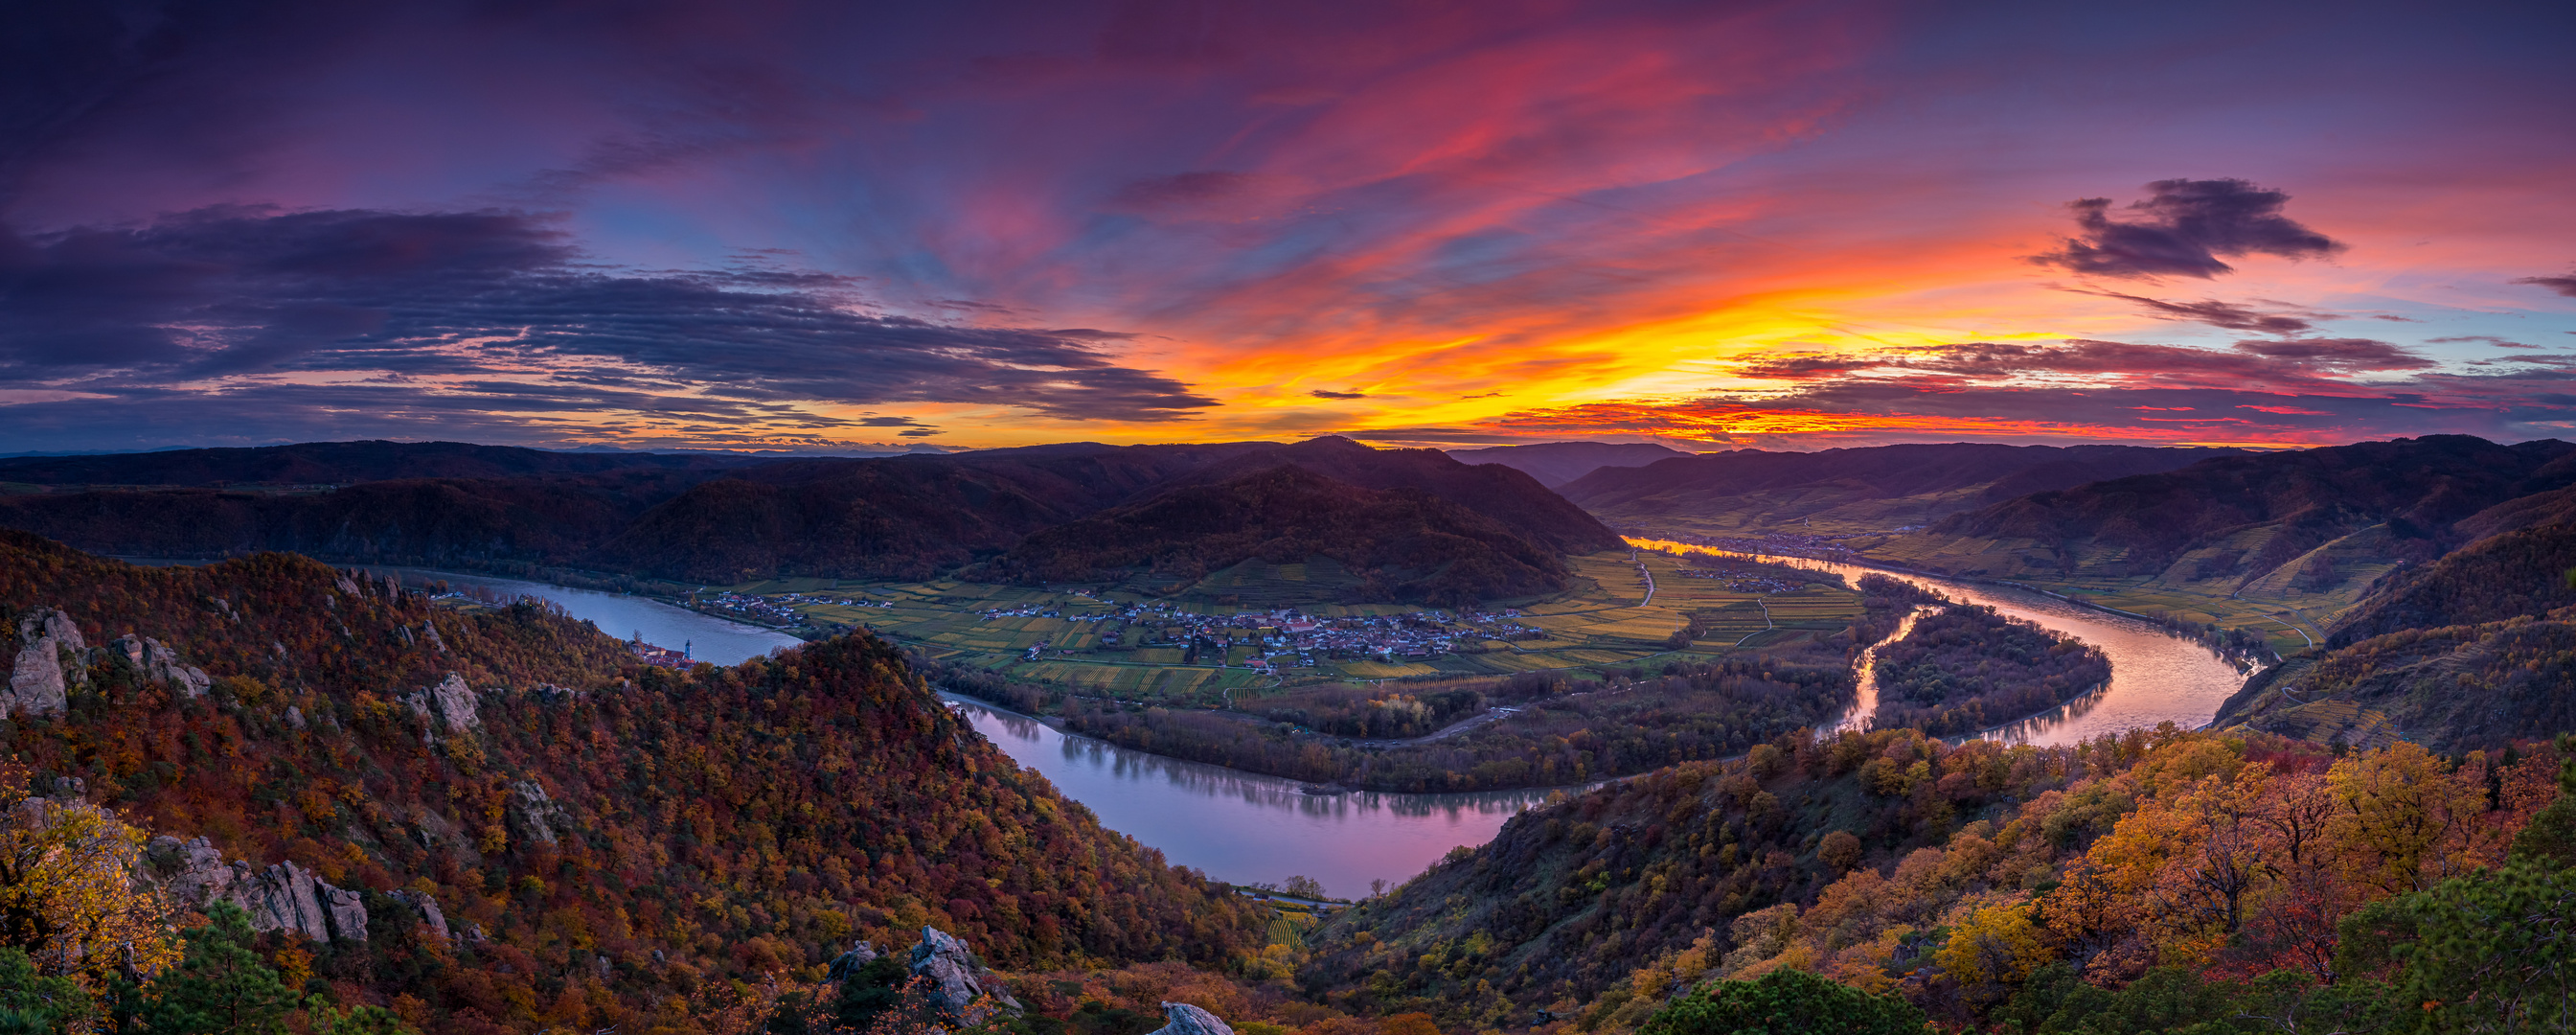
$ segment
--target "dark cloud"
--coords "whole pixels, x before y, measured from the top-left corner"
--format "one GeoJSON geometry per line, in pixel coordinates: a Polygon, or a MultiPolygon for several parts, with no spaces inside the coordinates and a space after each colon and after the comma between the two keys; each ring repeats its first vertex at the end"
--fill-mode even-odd
{"type": "Polygon", "coordinates": [[[1512,414],[1483,429],[1531,441],[1563,436],[1652,435],[1724,446],[1799,449],[1928,441],[2341,442],[2355,439],[2460,432],[2508,442],[2556,435],[2576,416],[2576,393],[2536,391],[2529,380],[2430,378],[2363,391],[2269,391],[2220,387],[2077,387],[1938,384],[1896,379],[1857,379],[1803,386],[1785,395],[1746,396],[1722,393],[1674,403],[1604,403],[1512,414]]]}
{"type": "Polygon", "coordinates": [[[2362,338],[2325,338],[2319,339],[2251,340],[2237,342],[2233,347],[2242,352],[2271,359],[2293,360],[2324,370],[2359,372],[2418,370],[2434,367],[2434,363],[2389,343],[2362,338]]]}
{"type": "Polygon", "coordinates": [[[2540,346],[2503,339],[2499,337],[2484,335],[2467,335],[2426,339],[2428,343],[2440,344],[2455,343],[2482,342],[2498,348],[2523,349],[2536,349],[2540,346]]]}
{"type": "Polygon", "coordinates": [[[2564,296],[2576,297],[2576,273],[2562,276],[2539,276],[2515,279],[2510,283],[2534,285],[2542,287],[2564,296]]]}
{"type": "Polygon", "coordinates": [[[2150,197],[2119,210],[2124,216],[2115,220],[2110,198],[2088,198],[2069,203],[2081,231],[2058,251],[2036,257],[2037,261],[2079,273],[2119,277],[2184,276],[2207,279],[2234,270],[2220,258],[2260,253],[2293,259],[2331,256],[2345,246],[2281,214],[2289,195],[2236,179],[2200,180],[2173,179],[2148,183],[2150,197]]]}
{"type": "Polygon", "coordinates": [[[1878,369],[1891,365],[1887,358],[1855,355],[1794,354],[1785,356],[1760,359],[1738,366],[1735,373],[1744,377],[1779,380],[1814,380],[1840,377],[1867,370],[1878,369]]]}
{"type": "Polygon", "coordinates": [[[1862,381],[1890,375],[1932,375],[1972,381],[2006,381],[2053,377],[2123,381],[2174,380],[2250,386],[2343,377],[2361,373],[2424,370],[2436,364],[2390,343],[2358,338],[2246,339],[2226,351],[2170,345],[2075,339],[2056,344],[1969,342],[1892,353],[1840,355],[1805,354],[1755,360],[1735,367],[1738,376],[1802,382],[1862,381]]]}
{"type": "Polygon", "coordinates": [[[2317,314],[2293,315],[2263,312],[2241,305],[2206,299],[2198,302],[2180,303],[2114,292],[2085,292],[2135,303],[2160,316],[2199,322],[2226,329],[2251,331],[2279,335],[2295,334],[2311,329],[2317,314]]]}
{"type": "Polygon", "coordinates": [[[1316,389],[1309,393],[1312,397],[1324,399],[1341,400],[1357,399],[1366,397],[1364,393],[1348,392],[1339,392],[1320,389],[1316,389]]]}
{"type": "Polygon", "coordinates": [[[1172,420],[1215,403],[1174,379],[1114,363],[1103,347],[1131,335],[1103,330],[960,326],[871,312],[844,278],[753,270],[621,274],[584,266],[552,221],[522,213],[276,212],[217,208],[128,229],[79,229],[29,238],[0,232],[0,384],[106,378],[118,384],[165,384],[247,375],[356,371],[501,376],[534,368],[570,378],[647,380],[746,401],[819,400],[851,404],[958,403],[1015,406],[1066,419],[1172,420]]]}

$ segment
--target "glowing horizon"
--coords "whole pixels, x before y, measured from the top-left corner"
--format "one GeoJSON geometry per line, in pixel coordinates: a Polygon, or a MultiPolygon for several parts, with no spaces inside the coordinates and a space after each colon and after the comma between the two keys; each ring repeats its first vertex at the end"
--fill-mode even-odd
{"type": "Polygon", "coordinates": [[[1453,447],[1576,438],[1801,449],[1898,441],[2124,442],[2282,447],[2450,431],[2513,441],[2576,432],[2576,198],[2563,6],[2182,8],[2150,25],[2036,5],[1941,11],[1905,5],[1318,5],[1257,9],[1145,1],[875,15],[795,2],[752,10],[680,3],[612,16],[512,17],[403,2],[334,22],[189,26],[167,55],[71,30],[15,119],[0,196],[0,451],[436,437],[561,447],[789,449],[1307,438],[1453,447]]]}

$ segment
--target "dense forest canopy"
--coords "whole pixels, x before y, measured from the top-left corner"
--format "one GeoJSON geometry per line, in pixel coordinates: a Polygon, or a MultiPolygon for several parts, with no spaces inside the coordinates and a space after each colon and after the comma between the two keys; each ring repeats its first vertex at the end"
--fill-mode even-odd
{"type": "Polygon", "coordinates": [[[0,624],[59,654],[68,693],[58,714],[12,714],[0,738],[42,789],[68,785],[146,832],[195,839],[255,867],[287,862],[360,897],[369,938],[301,942],[309,972],[292,991],[402,1008],[409,1022],[438,1032],[678,1024],[666,1004],[715,983],[819,966],[857,937],[907,945],[924,924],[959,934],[996,965],[1035,966],[1182,959],[1218,966],[1260,947],[1262,922],[1250,905],[1113,831],[984,742],[928,692],[894,648],[859,634],[732,666],[677,671],[641,665],[615,640],[537,604],[463,608],[296,556],[264,555],[198,568],[144,568],[92,557],[17,532],[0,536],[0,624]],[[202,691],[131,660],[118,639],[132,636],[209,678],[202,691]],[[406,895],[434,900],[456,937],[436,937],[406,895]],[[46,632],[49,614],[76,626],[82,648],[46,632]]]}

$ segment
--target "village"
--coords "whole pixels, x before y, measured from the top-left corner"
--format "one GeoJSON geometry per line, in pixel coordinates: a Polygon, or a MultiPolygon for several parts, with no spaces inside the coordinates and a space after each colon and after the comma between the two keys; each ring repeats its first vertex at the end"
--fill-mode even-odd
{"type": "Polygon", "coordinates": [[[725,617],[783,629],[791,629],[808,625],[808,617],[801,608],[823,605],[851,608],[890,608],[892,603],[824,594],[790,593],[758,595],[725,591],[700,590],[687,595],[686,604],[693,609],[725,617]]]}
{"type": "MultiPolygon", "coordinates": [[[[1236,665],[1270,673],[1284,666],[1313,667],[1319,660],[1361,658],[1421,660],[1453,653],[1482,651],[1490,640],[1545,639],[1545,632],[1520,623],[1517,609],[1498,613],[1426,611],[1362,617],[1330,617],[1307,614],[1295,608],[1228,614],[1202,614],[1168,603],[1119,604],[1119,611],[1066,614],[1060,610],[1033,606],[981,612],[983,621],[1017,617],[1045,617],[1069,622],[1118,623],[1097,636],[1100,649],[1181,648],[1184,652],[1181,664],[1236,665]]],[[[1028,661],[1061,649],[1042,642],[1026,649],[1028,661]]]]}

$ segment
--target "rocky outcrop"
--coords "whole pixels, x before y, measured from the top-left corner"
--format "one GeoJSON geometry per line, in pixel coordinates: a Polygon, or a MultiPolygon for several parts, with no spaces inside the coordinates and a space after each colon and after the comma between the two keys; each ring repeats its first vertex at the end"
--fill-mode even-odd
{"type": "Polygon", "coordinates": [[[827,980],[837,983],[853,978],[865,967],[881,957],[870,942],[863,940],[856,943],[851,949],[832,960],[827,973],[827,980]]]}
{"type": "Polygon", "coordinates": [[[559,831],[571,830],[570,817],[560,805],[552,800],[542,785],[533,780],[521,780],[512,785],[511,815],[523,836],[545,845],[556,845],[559,831]]]}
{"type": "Polygon", "coordinates": [[[389,897],[411,908],[421,916],[424,925],[441,940],[455,940],[450,927],[435,899],[430,894],[401,890],[389,892],[389,897]]]}
{"type": "Polygon", "coordinates": [[[288,860],[254,873],[248,863],[236,862],[232,898],[249,913],[254,930],[295,930],[316,941],[339,940],[366,941],[366,913],[361,895],[357,891],[336,888],[288,860]]]}
{"type": "Polygon", "coordinates": [[[414,692],[403,697],[404,703],[425,721],[433,721],[434,728],[442,728],[452,733],[479,729],[481,725],[475,695],[459,675],[451,672],[435,687],[414,692]]]}
{"type": "Polygon", "coordinates": [[[162,885],[180,902],[199,910],[216,901],[231,901],[248,913],[252,928],[259,931],[294,930],[316,941],[367,941],[367,916],[362,893],[331,885],[289,861],[258,870],[242,860],[227,862],[205,837],[183,842],[166,835],[154,838],[146,852],[163,874],[162,885]]]}
{"type": "Polygon", "coordinates": [[[153,638],[129,635],[116,639],[112,645],[130,665],[154,683],[173,687],[185,698],[201,697],[211,685],[211,680],[202,669],[182,663],[175,650],[153,638]]]}
{"type": "Polygon", "coordinates": [[[67,667],[64,663],[67,652],[76,660],[86,647],[77,623],[57,608],[37,607],[20,615],[17,625],[19,648],[12,663],[5,713],[59,714],[68,708],[67,687],[86,682],[87,670],[76,661],[67,667]]]}
{"type": "Polygon", "coordinates": [[[1000,980],[974,958],[964,941],[931,927],[924,927],[922,941],[911,949],[908,961],[910,972],[927,980],[929,998],[945,1017],[964,1026],[979,1025],[999,1012],[1019,1013],[1025,1008],[1007,992],[1000,980]]]}
{"type": "Polygon", "coordinates": [[[481,724],[474,694],[461,677],[450,672],[430,693],[433,705],[441,720],[452,730],[479,729],[481,724]]]}
{"type": "Polygon", "coordinates": [[[1168,1024],[1149,1035],[1233,1035],[1233,1031],[1228,1025],[1211,1013],[1194,1005],[1184,1003],[1162,1002],[1168,1024]]]}

